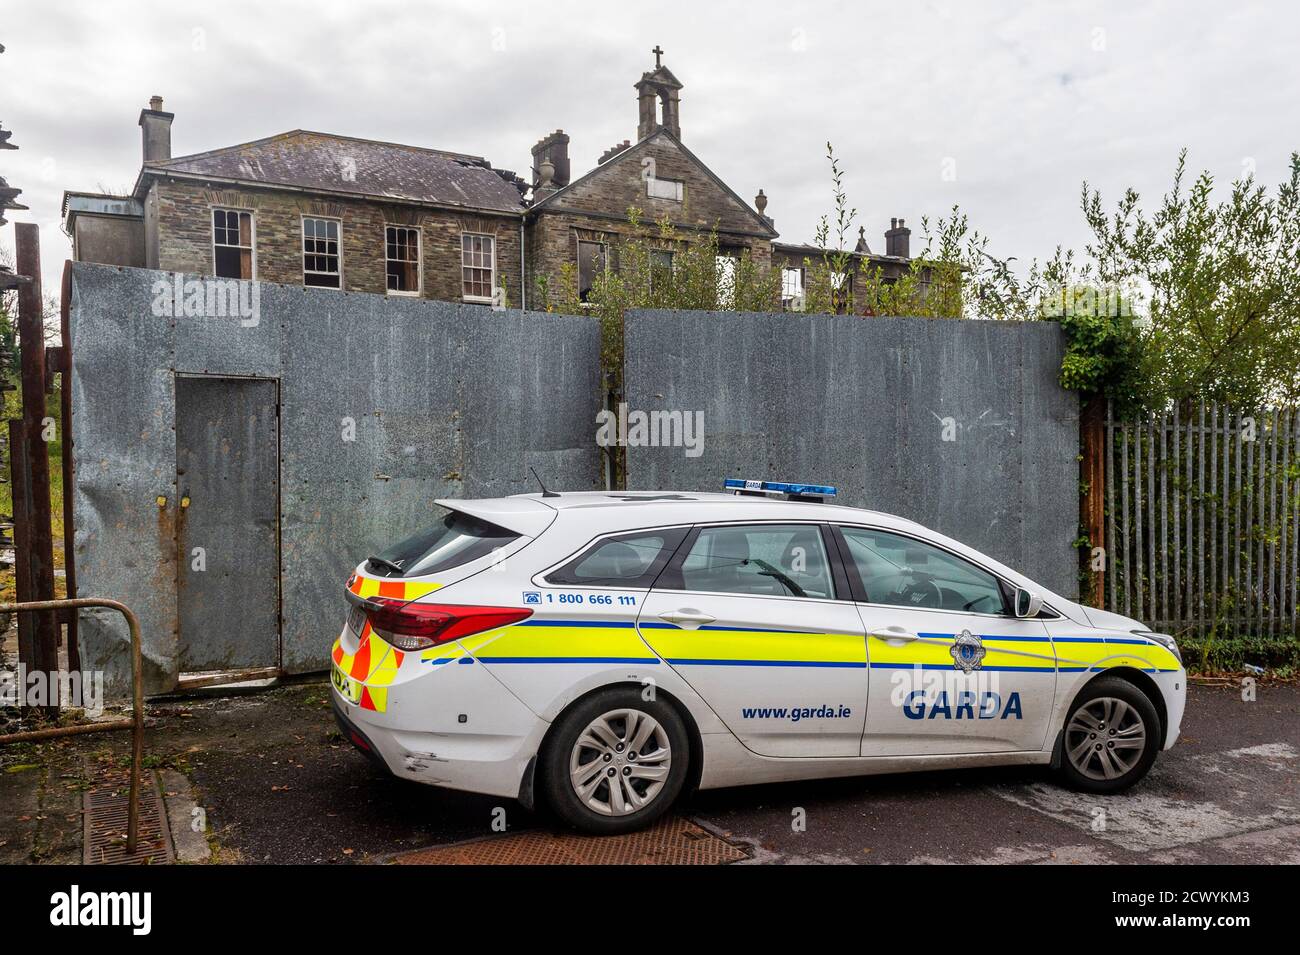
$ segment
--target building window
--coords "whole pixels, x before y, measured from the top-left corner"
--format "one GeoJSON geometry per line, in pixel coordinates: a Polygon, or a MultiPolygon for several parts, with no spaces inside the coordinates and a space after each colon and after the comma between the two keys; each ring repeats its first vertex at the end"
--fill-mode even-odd
{"type": "Polygon", "coordinates": [[[597,276],[604,274],[607,269],[607,251],[605,243],[586,241],[578,241],[578,282],[580,301],[588,302],[597,276]]]}
{"type": "Polygon", "coordinates": [[[397,226],[385,226],[385,244],[387,291],[395,294],[418,295],[420,290],[420,232],[418,228],[397,226]]]}
{"type": "Polygon", "coordinates": [[[651,198],[665,199],[680,202],[684,199],[684,185],[682,181],[652,177],[646,180],[647,190],[646,195],[651,198]]]}
{"type": "Polygon", "coordinates": [[[804,273],[802,268],[787,268],[782,268],[782,310],[787,311],[802,311],[804,298],[804,273]]]}
{"type": "Polygon", "coordinates": [[[480,234],[462,233],[462,276],[464,301],[491,302],[495,284],[495,240],[493,236],[480,234]]]}
{"type": "Polygon", "coordinates": [[[252,214],[247,211],[220,209],[213,209],[214,274],[218,277],[241,279],[250,279],[254,278],[253,265],[253,231],[252,214]]]}
{"type": "Polygon", "coordinates": [[[718,307],[726,309],[734,307],[738,261],[736,256],[728,254],[717,255],[715,260],[717,300],[718,307]]]}
{"type": "Polygon", "coordinates": [[[303,239],[303,268],[305,285],[337,289],[341,288],[340,227],[339,220],[305,217],[302,221],[303,239]]]}
{"type": "Polygon", "coordinates": [[[832,296],[832,305],[837,315],[852,311],[852,295],[853,291],[852,274],[834,271],[831,274],[832,296]]]}
{"type": "Polygon", "coordinates": [[[652,290],[657,287],[670,287],[672,283],[673,271],[673,252],[666,250],[651,250],[649,256],[650,272],[649,276],[650,286],[652,290]]]}

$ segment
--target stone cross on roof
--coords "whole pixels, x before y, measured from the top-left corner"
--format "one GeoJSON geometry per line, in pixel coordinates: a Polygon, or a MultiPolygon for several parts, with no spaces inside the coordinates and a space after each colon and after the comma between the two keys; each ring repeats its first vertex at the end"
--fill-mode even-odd
{"type": "Polygon", "coordinates": [[[655,54],[656,58],[656,68],[660,68],[662,66],[661,57],[664,52],[661,47],[657,44],[655,48],[653,48],[651,52],[655,54]]]}

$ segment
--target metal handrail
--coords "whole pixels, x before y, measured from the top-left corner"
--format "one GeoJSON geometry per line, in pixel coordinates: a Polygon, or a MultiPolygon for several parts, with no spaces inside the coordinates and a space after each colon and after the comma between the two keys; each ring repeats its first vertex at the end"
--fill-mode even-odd
{"type": "Polygon", "coordinates": [[[99,607],[118,610],[126,619],[130,632],[132,663],[133,701],[132,720],[53,728],[0,735],[0,745],[17,742],[42,740],[131,727],[133,732],[126,853],[132,855],[136,854],[139,817],[139,789],[142,770],[144,718],[142,652],[138,619],[130,609],[120,602],[104,598],[67,598],[51,600],[14,603],[0,603],[0,613],[17,613],[74,608],[99,607]]]}

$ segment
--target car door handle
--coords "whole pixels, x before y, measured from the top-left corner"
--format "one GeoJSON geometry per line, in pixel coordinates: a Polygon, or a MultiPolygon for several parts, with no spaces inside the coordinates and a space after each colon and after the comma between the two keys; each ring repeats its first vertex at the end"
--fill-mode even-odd
{"type": "Polygon", "coordinates": [[[920,639],[918,634],[900,627],[893,626],[871,630],[869,635],[876,638],[889,641],[908,642],[915,641],[920,639]]]}
{"type": "Polygon", "coordinates": [[[660,619],[676,624],[690,623],[699,624],[705,624],[713,622],[716,618],[711,615],[692,608],[683,608],[676,611],[670,611],[659,614],[660,619]]]}

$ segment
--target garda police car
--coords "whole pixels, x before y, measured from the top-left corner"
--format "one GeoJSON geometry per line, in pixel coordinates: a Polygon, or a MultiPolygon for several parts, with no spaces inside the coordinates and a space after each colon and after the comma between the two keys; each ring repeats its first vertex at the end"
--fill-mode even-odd
{"type": "Polygon", "coordinates": [[[834,487],[728,480],[726,493],[545,493],[498,499],[439,501],[446,513],[438,523],[361,564],[348,582],[349,617],[331,653],[334,710],[345,736],[395,775],[430,784],[548,804],[564,821],[593,832],[620,832],[648,824],[687,790],[778,781],[968,766],[1050,763],[1074,788],[1114,793],[1144,777],[1159,750],[1175,744],[1184,707],[1186,675],[1172,637],[1147,631],[1136,621],[1067,600],[967,546],[896,516],[822,503],[834,487]]]}

